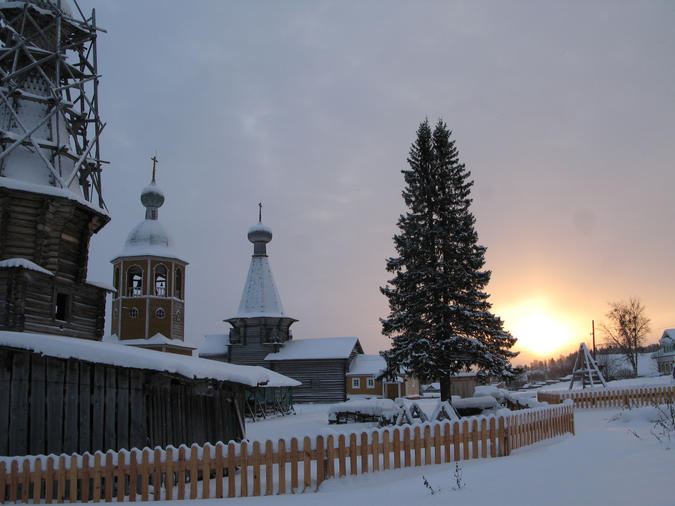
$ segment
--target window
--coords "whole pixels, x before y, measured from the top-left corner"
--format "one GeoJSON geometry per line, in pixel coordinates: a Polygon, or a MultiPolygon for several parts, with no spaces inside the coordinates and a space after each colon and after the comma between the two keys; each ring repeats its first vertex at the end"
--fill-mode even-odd
{"type": "Polygon", "coordinates": [[[155,310],[155,316],[160,319],[161,319],[165,318],[166,314],[164,308],[163,308],[160,307],[155,310]]]}
{"type": "Polygon", "coordinates": [[[352,388],[356,389],[360,388],[360,378],[356,377],[355,377],[353,378],[352,379],[352,388]]]}
{"type": "Polygon", "coordinates": [[[372,378],[367,378],[367,389],[368,387],[370,389],[375,388],[375,380],[372,378]]]}
{"type": "Polygon", "coordinates": [[[241,344],[242,342],[241,334],[240,329],[234,328],[233,327],[230,331],[229,338],[231,344],[241,344]]]}
{"type": "Polygon", "coordinates": [[[127,296],[135,297],[136,296],[143,296],[143,270],[138,266],[133,266],[129,268],[127,275],[127,296]]]}
{"type": "Polygon", "coordinates": [[[56,320],[66,321],[68,319],[70,311],[70,295],[63,293],[57,293],[56,298],[54,310],[54,316],[56,320]]]}
{"type": "Polygon", "coordinates": [[[176,268],[175,271],[174,292],[174,296],[179,299],[183,299],[182,282],[182,271],[180,268],[176,268]]]}
{"type": "Polygon", "coordinates": [[[182,320],[182,313],[179,309],[175,314],[175,321],[177,322],[181,322],[182,320]]]}
{"type": "Polygon", "coordinates": [[[160,264],[155,267],[154,272],[154,295],[164,297],[167,295],[167,268],[163,265],[160,264]]]}
{"type": "Polygon", "coordinates": [[[115,308],[113,311],[113,316],[116,320],[117,319],[119,315],[119,311],[118,308],[115,308]]]}
{"type": "Polygon", "coordinates": [[[139,311],[136,307],[132,307],[134,308],[131,308],[130,313],[129,313],[131,318],[137,318],[139,315],[139,311]]]}

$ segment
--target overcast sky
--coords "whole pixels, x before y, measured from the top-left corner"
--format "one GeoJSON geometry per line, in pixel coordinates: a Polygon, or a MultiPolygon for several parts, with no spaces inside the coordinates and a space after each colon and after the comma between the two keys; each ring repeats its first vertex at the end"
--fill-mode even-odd
{"type": "Polygon", "coordinates": [[[113,219],[92,241],[89,280],[112,280],[110,260],[122,247],[129,230],[145,216],[138,196],[151,177],[151,155],[160,158],[158,180],[167,197],[159,216],[190,266],[187,272],[186,340],[198,346],[204,334],[225,332],[223,320],[236,314],[252,250],[245,233],[257,220],[257,203],[263,201],[263,221],[275,234],[268,253],[286,313],[300,321],[293,326],[295,338],[357,335],[369,354],[388,346],[378,323],[389,307],[377,288],[386,283],[385,258],[393,254],[392,237],[401,211],[402,170],[419,122],[443,118],[453,132],[462,160],[475,178],[473,210],[480,242],[487,247],[487,264],[494,274],[488,287],[494,311],[507,320],[535,302],[568,323],[574,345],[589,336],[591,319],[602,320],[610,302],[636,295],[645,303],[656,341],[664,327],[675,327],[675,198],[675,2],[518,2],[344,1],[268,2],[81,0],[82,9],[96,8],[98,23],[109,31],[99,37],[100,109],[107,126],[103,136],[104,196],[113,219]]]}

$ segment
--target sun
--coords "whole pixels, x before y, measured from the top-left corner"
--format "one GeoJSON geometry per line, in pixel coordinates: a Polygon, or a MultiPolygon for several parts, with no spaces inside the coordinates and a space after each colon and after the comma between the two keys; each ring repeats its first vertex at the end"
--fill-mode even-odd
{"type": "Polygon", "coordinates": [[[506,327],[518,340],[515,347],[539,356],[548,356],[569,346],[573,338],[573,334],[564,317],[558,317],[541,301],[528,301],[502,312],[506,327]]]}

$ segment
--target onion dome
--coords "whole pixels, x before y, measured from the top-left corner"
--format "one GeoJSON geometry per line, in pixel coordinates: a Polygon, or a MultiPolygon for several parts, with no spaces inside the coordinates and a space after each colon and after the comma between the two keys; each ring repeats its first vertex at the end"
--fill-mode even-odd
{"type": "Polygon", "coordinates": [[[271,229],[260,222],[248,229],[248,240],[253,243],[261,243],[268,244],[272,239],[273,235],[271,229]]]}
{"type": "Polygon", "coordinates": [[[144,188],[141,193],[141,201],[143,205],[147,208],[153,208],[157,209],[163,205],[165,199],[164,194],[160,188],[159,188],[154,180],[152,183],[144,188]]]}

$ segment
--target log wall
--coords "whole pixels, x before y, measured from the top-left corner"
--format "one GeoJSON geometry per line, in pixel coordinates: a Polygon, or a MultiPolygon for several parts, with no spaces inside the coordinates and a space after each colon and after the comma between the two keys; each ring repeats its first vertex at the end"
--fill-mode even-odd
{"type": "Polygon", "coordinates": [[[242,385],[222,381],[189,379],[178,375],[148,370],[105,365],[78,360],[47,357],[29,351],[0,347],[0,455],[13,455],[88,452],[137,447],[175,445],[221,441],[240,440],[244,434],[243,410],[244,394],[242,385]]]}

